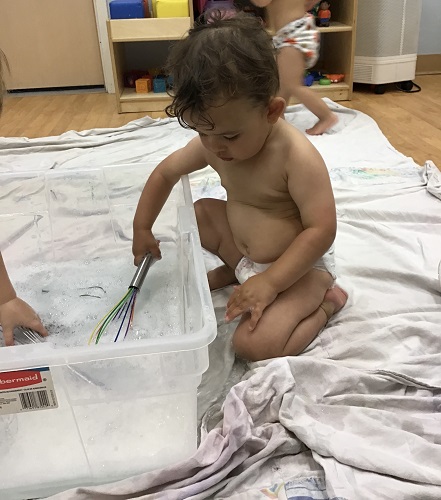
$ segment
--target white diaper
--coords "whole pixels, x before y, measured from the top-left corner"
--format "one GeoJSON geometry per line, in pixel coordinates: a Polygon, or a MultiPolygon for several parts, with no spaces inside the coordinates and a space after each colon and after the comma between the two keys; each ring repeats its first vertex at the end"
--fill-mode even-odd
{"type": "Polygon", "coordinates": [[[332,245],[328,251],[316,262],[313,268],[319,270],[329,273],[335,281],[337,277],[335,271],[335,260],[334,245],[332,245]]]}
{"type": "Polygon", "coordinates": [[[239,262],[235,270],[235,275],[239,283],[242,284],[246,281],[251,277],[261,273],[268,269],[271,265],[271,263],[263,264],[256,263],[252,261],[247,257],[244,256],[239,262]]]}
{"type": "Polygon", "coordinates": [[[314,17],[308,13],[302,18],[291,22],[279,30],[273,37],[273,43],[277,51],[283,47],[292,47],[301,51],[304,56],[307,69],[311,68],[316,63],[319,56],[320,40],[320,33],[316,27],[314,17]]]}
{"type": "MultiPolygon", "coordinates": [[[[263,264],[253,262],[249,258],[244,256],[239,262],[235,270],[235,275],[239,283],[242,284],[251,277],[261,273],[268,269],[271,265],[271,263],[263,264]]],[[[327,272],[336,280],[334,256],[334,246],[332,245],[330,249],[317,261],[313,267],[315,269],[327,272]]]]}

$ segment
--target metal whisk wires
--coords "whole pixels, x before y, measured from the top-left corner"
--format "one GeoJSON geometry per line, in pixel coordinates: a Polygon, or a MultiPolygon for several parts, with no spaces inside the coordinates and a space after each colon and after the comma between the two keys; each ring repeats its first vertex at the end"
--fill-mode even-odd
{"type": "Polygon", "coordinates": [[[89,345],[92,343],[98,344],[102,336],[107,329],[113,322],[117,323],[117,332],[113,342],[117,342],[120,337],[124,340],[127,335],[129,330],[132,325],[137,295],[141,288],[148,271],[154,261],[152,254],[147,254],[143,259],[139,265],[128,288],[128,290],[118,303],[101,319],[94,329],[89,339],[89,345]]]}

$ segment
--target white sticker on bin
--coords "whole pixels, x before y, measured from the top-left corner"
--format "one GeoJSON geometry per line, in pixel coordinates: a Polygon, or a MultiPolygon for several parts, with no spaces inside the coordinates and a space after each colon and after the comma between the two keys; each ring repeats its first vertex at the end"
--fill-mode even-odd
{"type": "Polygon", "coordinates": [[[20,413],[24,412],[57,408],[58,404],[50,370],[48,367],[44,367],[17,371],[0,372],[0,415],[20,413]]]}

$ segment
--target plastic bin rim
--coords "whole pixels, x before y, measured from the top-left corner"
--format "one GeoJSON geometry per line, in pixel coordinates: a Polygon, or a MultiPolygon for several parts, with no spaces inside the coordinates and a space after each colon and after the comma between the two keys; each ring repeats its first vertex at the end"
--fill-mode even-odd
{"type": "Polygon", "coordinates": [[[215,338],[217,333],[216,324],[211,318],[207,318],[206,324],[197,332],[193,334],[186,334],[179,337],[125,341],[120,343],[116,343],[56,348],[49,342],[4,348],[0,349],[0,372],[25,369],[38,367],[80,363],[137,356],[148,355],[197,350],[207,347],[215,338]]]}
{"type": "MultiPolygon", "coordinates": [[[[54,348],[49,342],[37,344],[4,348],[0,349],[0,372],[25,369],[32,367],[71,364],[108,359],[113,359],[139,355],[145,355],[197,350],[208,346],[215,338],[217,334],[217,325],[213,309],[208,305],[211,301],[210,292],[204,288],[200,291],[202,304],[201,313],[205,311],[205,323],[201,329],[194,333],[170,337],[128,341],[117,343],[54,348]]],[[[95,171],[102,171],[107,168],[124,167],[146,168],[154,162],[147,161],[143,164],[126,164],[103,166],[88,169],[47,171],[10,172],[0,175],[0,179],[3,175],[10,176],[20,176],[30,174],[35,177],[65,175],[95,171]]],[[[186,175],[181,177],[185,206],[192,205],[192,199],[189,179],[186,175]]],[[[190,214],[194,226],[190,231],[200,245],[199,236],[193,229],[197,227],[194,212],[190,214]]],[[[202,265],[195,261],[196,270],[202,271],[202,265]]]]}

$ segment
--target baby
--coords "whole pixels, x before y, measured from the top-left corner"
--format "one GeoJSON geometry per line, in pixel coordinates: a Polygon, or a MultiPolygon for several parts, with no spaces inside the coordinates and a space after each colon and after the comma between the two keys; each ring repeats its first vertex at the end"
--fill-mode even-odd
{"type": "Polygon", "coordinates": [[[227,201],[202,199],[194,203],[202,245],[225,263],[207,274],[211,290],[239,282],[227,303],[226,320],[242,316],[233,337],[233,346],[238,355],[251,361],[301,353],[325,325],[329,318],[344,306],[348,295],[334,284],[333,245],[336,229],[335,204],[327,169],[319,153],[304,135],[283,119],[285,100],[278,96],[279,80],[272,40],[256,18],[241,13],[232,19],[213,19],[210,24],[195,26],[186,38],[176,43],[170,53],[168,64],[174,83],[172,104],[167,108],[168,115],[177,117],[181,125],[199,133],[187,145],[171,154],[158,165],[149,178],[140,198],[134,220],[133,251],[136,264],[148,252],[159,258],[161,252],[151,229],[172,189],[182,176],[210,165],[218,173],[227,193],[227,201]]]}
{"type": "Polygon", "coordinates": [[[318,2],[314,0],[250,0],[257,6],[266,9],[266,17],[271,27],[276,33],[272,40],[278,52],[277,59],[280,78],[280,89],[279,94],[288,104],[290,98],[294,97],[304,105],[320,119],[312,128],[305,131],[309,134],[314,135],[323,134],[337,122],[337,117],[327,106],[323,100],[312,90],[304,85],[304,77],[305,69],[311,68],[317,61],[319,55],[320,37],[313,16],[307,12],[318,2]]]}

